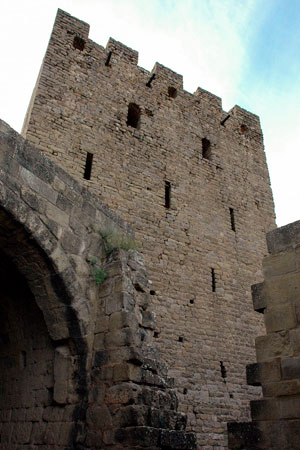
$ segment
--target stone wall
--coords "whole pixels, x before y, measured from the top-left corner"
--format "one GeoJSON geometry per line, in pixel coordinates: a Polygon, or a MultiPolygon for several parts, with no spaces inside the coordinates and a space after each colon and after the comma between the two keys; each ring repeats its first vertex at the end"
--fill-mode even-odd
{"type": "Polygon", "coordinates": [[[46,427],[46,421],[51,420],[50,416],[52,412],[51,404],[53,399],[54,382],[53,371],[55,348],[49,336],[42,313],[38,307],[26,282],[7,257],[1,252],[1,303],[0,307],[1,341],[0,353],[1,369],[0,373],[1,395],[0,399],[1,419],[1,448],[13,448],[29,442],[40,443],[39,435],[47,433],[49,438],[50,429],[46,427]]]}
{"type": "Polygon", "coordinates": [[[249,417],[248,401],[257,395],[257,388],[245,386],[244,366],[254,358],[254,337],[263,331],[262,319],[251,308],[250,284],[261,281],[261,258],[266,253],[265,233],[275,227],[273,204],[263,146],[263,139],[258,117],[236,106],[227,113],[222,110],[221,99],[199,87],[193,95],[184,90],[182,76],[156,62],[151,73],[137,65],[138,53],[111,38],[105,48],[88,39],[89,25],[59,10],[46,54],[23,128],[24,136],[75,177],[135,228],[137,245],[146,259],[151,281],[152,307],[157,316],[157,326],[153,333],[168,364],[180,397],[180,410],[188,414],[188,429],[197,430],[200,444],[205,448],[227,448],[226,421],[238,419],[245,420],[249,417]]]}
{"type": "Polygon", "coordinates": [[[166,449],[196,449],[195,435],[185,432],[186,416],[177,411],[178,403],[172,380],[167,377],[166,365],[162,363],[152,336],[155,323],[153,314],[149,308],[150,289],[143,256],[133,249],[123,249],[134,237],[128,225],[69,175],[0,120],[0,246],[1,312],[0,355],[1,368],[0,417],[0,449],[19,450],[31,448],[56,449],[101,449],[144,448],[149,450],[166,449]],[[103,230],[112,230],[120,240],[111,243],[103,230]]]}
{"type": "Polygon", "coordinates": [[[256,338],[256,347],[257,363],[247,365],[247,380],[250,385],[262,386],[263,398],[251,402],[251,409],[252,423],[229,423],[229,447],[235,449],[253,449],[296,450],[300,449],[300,305],[300,222],[296,222],[268,233],[267,240],[269,255],[263,259],[264,282],[253,286],[253,296],[254,308],[264,313],[264,318],[267,334],[256,338]]]}

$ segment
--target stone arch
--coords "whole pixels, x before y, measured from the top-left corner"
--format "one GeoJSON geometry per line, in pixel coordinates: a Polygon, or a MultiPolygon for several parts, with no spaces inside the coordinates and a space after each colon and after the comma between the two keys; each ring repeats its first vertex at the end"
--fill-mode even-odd
{"type": "MultiPolygon", "coordinates": [[[[23,329],[33,328],[33,338],[29,338],[29,351],[39,335],[43,336],[48,354],[50,377],[44,364],[40,370],[53,396],[33,404],[16,404],[8,411],[5,421],[1,426],[0,448],[13,450],[38,446],[56,449],[69,449],[118,447],[131,448],[140,444],[146,448],[178,448],[179,442],[185,442],[180,448],[195,449],[195,438],[184,431],[181,414],[176,412],[177,401],[166,375],[166,366],[145,356],[153,353],[149,345],[154,325],[152,314],[148,309],[148,279],[141,255],[116,248],[108,254],[105,250],[104,238],[99,237],[99,231],[112,229],[133,238],[131,228],[85,188],[6,125],[0,121],[0,280],[6,277],[6,294],[2,304],[14,302],[10,320],[13,325],[16,311],[21,310],[24,316],[20,324],[23,329]],[[157,398],[157,390],[167,392],[165,416],[168,429],[160,429],[148,401],[148,385],[150,398],[157,398]],[[105,261],[106,278],[100,288],[92,280],[89,264],[96,258],[96,268],[105,261]],[[25,302],[20,303],[18,287],[25,294],[25,302]],[[16,279],[16,292],[9,288],[16,279]],[[136,384],[137,391],[132,392],[132,384],[136,384]]],[[[18,355],[20,367],[24,369],[31,361],[24,348],[17,344],[10,352],[18,355]]],[[[21,340],[19,330],[14,326],[15,343],[21,340]]],[[[15,390],[23,391],[18,382],[18,369],[15,390]]],[[[33,382],[30,391],[35,391],[33,382]]]]}
{"type": "MultiPolygon", "coordinates": [[[[86,254],[89,250],[94,236],[90,228],[90,223],[95,220],[88,196],[77,183],[18,135],[4,123],[0,122],[0,266],[2,261],[2,278],[21,287],[29,304],[28,313],[32,316],[32,320],[25,317],[24,302],[18,303],[18,293],[10,292],[8,284],[3,302],[14,304],[10,320],[12,324],[19,305],[23,312],[23,321],[21,325],[24,329],[31,326],[36,329],[35,335],[41,333],[47,341],[47,353],[52,356],[49,360],[50,374],[47,382],[51,399],[34,405],[20,405],[17,400],[13,408],[7,411],[6,420],[1,432],[0,448],[13,448],[24,444],[51,445],[55,448],[74,448],[84,431],[89,379],[87,337],[91,322],[89,304],[95,286],[89,286],[89,270],[86,260],[86,254]],[[84,217],[86,223],[81,222],[74,233],[70,224],[71,211],[73,211],[72,221],[84,217]],[[35,436],[34,427],[40,425],[39,431],[40,438],[35,436]],[[68,417],[63,418],[59,416],[64,411],[68,411],[68,417]],[[32,408],[38,409],[39,413],[33,411],[32,408]],[[18,441],[12,436],[18,436],[18,441]]],[[[12,349],[13,354],[18,354],[18,364],[30,364],[26,350],[18,346],[12,349]]],[[[16,328],[15,340],[21,339],[16,328]]],[[[13,390],[22,390],[19,383],[13,390]]]]}
{"type": "MultiPolygon", "coordinates": [[[[53,448],[65,448],[76,440],[84,414],[88,384],[86,363],[87,349],[85,337],[81,335],[81,327],[78,316],[71,303],[76,300],[66,285],[73,280],[70,268],[64,273],[58,273],[58,262],[49,257],[49,245],[56,245],[53,239],[49,241],[50,235],[31,209],[26,210],[20,199],[19,208],[32,223],[39,224],[38,233],[33,228],[31,233],[9,211],[0,206],[0,278],[2,286],[0,300],[0,314],[2,319],[0,353],[1,361],[1,382],[2,390],[0,404],[1,414],[3,418],[0,448],[2,444],[11,448],[25,444],[53,445],[53,448]],[[73,412],[64,418],[62,413],[66,406],[73,412]],[[39,241],[34,237],[35,233],[39,241]]],[[[14,207],[18,210],[18,203],[14,203],[14,207]]]]}
{"type": "Polygon", "coordinates": [[[57,340],[72,338],[78,340],[88,334],[88,319],[85,305],[90,301],[86,291],[87,285],[82,276],[83,270],[88,275],[87,257],[94,235],[90,225],[95,222],[96,209],[92,207],[89,193],[79,184],[4,123],[0,121],[0,234],[0,244],[26,278],[44,316],[51,338],[57,340]],[[79,275],[78,265],[81,270],[79,275]]]}
{"type": "MultiPolygon", "coordinates": [[[[58,244],[42,222],[28,206],[26,214],[29,223],[34,223],[33,229],[29,230],[14,218],[12,214],[4,208],[0,206],[0,248],[13,262],[26,279],[40,309],[42,310],[49,334],[53,340],[59,340],[71,338],[80,338],[80,326],[74,310],[73,312],[72,304],[74,297],[69,287],[76,284],[76,278],[69,266],[64,272],[59,272],[59,268],[66,257],[61,251],[57,257],[59,261],[49,255],[50,248],[58,248],[58,244]],[[68,277],[67,284],[65,278],[68,277]]],[[[25,210],[23,206],[22,210],[23,214],[25,210]]]]}

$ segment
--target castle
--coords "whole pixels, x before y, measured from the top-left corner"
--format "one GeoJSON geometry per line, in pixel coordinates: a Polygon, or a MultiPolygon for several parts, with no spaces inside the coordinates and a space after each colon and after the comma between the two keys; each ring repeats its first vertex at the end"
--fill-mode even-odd
{"type": "Polygon", "coordinates": [[[4,372],[2,409],[5,440],[1,448],[27,448],[42,445],[46,448],[144,448],[187,449],[198,448],[227,449],[227,422],[249,420],[249,401],[258,398],[258,387],[246,385],[245,366],[255,361],[254,338],[264,332],[261,316],[252,309],[250,286],[262,280],[261,261],[266,252],[265,233],[275,228],[274,210],[258,117],[236,106],[228,112],[223,111],[220,98],[200,88],[192,95],[184,90],[181,76],[157,63],[151,73],[138,66],[137,52],[110,38],[106,49],[88,39],[89,26],[59,9],[47,50],[22,130],[24,140],[2,123],[3,142],[9,151],[1,158],[5,168],[2,209],[2,276],[6,299],[3,315],[11,317],[3,327],[6,360],[10,362],[4,372]],[[137,251],[107,251],[107,238],[113,229],[132,238],[134,228],[137,251]],[[97,286],[91,279],[91,270],[103,271],[103,281],[97,286]],[[24,298],[17,327],[14,315],[19,308],[18,297],[24,298]],[[10,284],[16,284],[12,294],[10,284]]]}

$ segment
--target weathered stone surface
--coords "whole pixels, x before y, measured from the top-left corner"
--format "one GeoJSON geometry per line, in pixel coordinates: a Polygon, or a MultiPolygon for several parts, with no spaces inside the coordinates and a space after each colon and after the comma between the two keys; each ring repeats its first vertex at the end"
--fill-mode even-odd
{"type": "Polygon", "coordinates": [[[274,310],[267,308],[264,314],[265,323],[267,332],[270,333],[277,331],[288,330],[296,327],[297,323],[296,313],[295,308],[293,304],[287,304],[289,303],[279,306],[274,310]]]}
{"type": "Polygon", "coordinates": [[[107,406],[103,405],[104,406],[97,406],[89,408],[87,412],[87,419],[88,423],[91,423],[92,427],[92,429],[98,430],[98,429],[102,430],[111,428],[112,426],[112,420],[111,415],[107,406]]]}
{"type": "Polygon", "coordinates": [[[260,432],[257,423],[246,423],[240,422],[242,423],[228,423],[228,442],[229,448],[234,449],[250,449],[254,450],[259,448],[260,432]]]}
{"type": "MultiPolygon", "coordinates": [[[[69,392],[68,391],[70,377],[71,375],[70,370],[71,360],[69,350],[67,346],[62,347],[57,347],[55,351],[54,362],[54,386],[53,397],[55,401],[60,404],[66,404],[67,402],[69,392]]],[[[61,414],[63,411],[61,408],[61,414]]],[[[49,420],[48,418],[44,420],[49,420]]]]}
{"type": "Polygon", "coordinates": [[[299,327],[296,329],[290,330],[289,333],[290,340],[293,353],[291,354],[294,356],[298,356],[300,353],[300,327],[299,327]]]}
{"type": "Polygon", "coordinates": [[[281,367],[280,362],[281,362],[280,358],[276,358],[271,361],[252,364],[246,367],[247,377],[247,383],[251,385],[260,385],[264,383],[276,381],[281,381],[281,367]]]}
{"type": "Polygon", "coordinates": [[[252,298],[254,310],[261,313],[265,311],[266,305],[266,299],[264,295],[264,284],[262,283],[257,283],[259,284],[252,285],[251,288],[252,298]]]}
{"type": "Polygon", "coordinates": [[[300,357],[296,357],[292,358],[282,358],[281,361],[282,378],[285,380],[295,379],[300,378],[300,357]]]}
{"type": "Polygon", "coordinates": [[[185,450],[195,450],[197,447],[196,443],[195,438],[192,434],[184,434],[178,431],[169,431],[162,430],[161,435],[161,444],[162,448],[176,449],[185,450]]]}
{"type": "MultiPolygon", "coordinates": [[[[58,217],[59,227],[64,228],[67,214],[72,232],[76,234],[85,226],[95,230],[95,222],[104,230],[112,221],[118,229],[130,231],[123,219],[134,226],[137,246],[146,259],[150,282],[139,259],[131,259],[129,267],[133,274],[130,283],[117,277],[118,268],[106,261],[109,278],[116,276],[114,283],[104,282],[100,294],[105,303],[105,315],[142,309],[136,316],[139,324],[138,335],[146,353],[156,352],[146,347],[154,335],[162,355],[171,368],[171,376],[176,375],[176,385],[180,393],[189,385],[189,395],[181,395],[180,410],[189,413],[189,426],[201,432],[201,443],[207,447],[223,447],[226,437],[225,420],[235,417],[239,407],[241,420],[249,418],[246,401],[255,398],[255,389],[246,387],[242,367],[254,360],[253,336],[263,333],[262,320],[251,310],[250,285],[261,281],[261,256],[266,253],[265,232],[275,227],[273,205],[265,159],[259,118],[237,106],[228,112],[223,111],[220,98],[199,87],[193,95],[184,90],[182,76],[156,62],[151,73],[138,66],[138,53],[111,38],[105,49],[88,38],[88,25],[59,10],[44,62],[23,129],[24,136],[69,173],[65,176],[57,169],[53,177],[48,163],[40,178],[45,182],[51,176],[58,197],[54,206],[46,209],[48,221],[58,217]],[[220,369],[220,361],[226,361],[228,377],[232,379],[232,393],[236,402],[229,402],[220,369]],[[140,114],[135,124],[127,120],[131,103],[140,114]],[[85,173],[88,154],[93,154],[91,174],[85,173]],[[105,203],[91,201],[91,191],[105,203]],[[203,391],[209,394],[210,402],[203,402],[203,391]],[[116,210],[122,219],[112,216],[111,210],[116,210]],[[171,193],[169,205],[166,198],[168,189],[171,193]],[[156,75],[148,87],[151,74],[156,75]],[[153,320],[152,311],[156,316],[156,325],[153,320]],[[218,426],[213,422],[217,415],[218,426]]],[[[62,245],[65,250],[78,254],[82,251],[77,240],[73,241],[67,230],[56,230],[64,233],[62,245]]],[[[144,380],[162,385],[157,374],[146,374],[144,380]]],[[[99,333],[108,331],[98,316],[99,333]]],[[[120,345],[112,336],[108,336],[112,345],[120,345]]],[[[128,247],[129,242],[125,240],[122,247],[128,247]]],[[[29,165],[31,152],[25,161],[29,165]]]]}
{"type": "Polygon", "coordinates": [[[268,249],[269,253],[273,254],[281,252],[288,249],[295,248],[300,241],[300,221],[295,222],[282,227],[280,229],[271,231],[267,235],[267,239],[268,249]]]}
{"type": "Polygon", "coordinates": [[[282,331],[277,333],[272,333],[268,335],[264,336],[258,336],[255,341],[256,347],[257,362],[262,362],[267,361],[280,356],[293,356],[293,348],[291,342],[289,333],[286,331],[282,331]]]}
{"type": "Polygon", "coordinates": [[[250,402],[251,410],[251,416],[253,421],[275,420],[279,419],[281,415],[280,414],[279,404],[277,400],[275,399],[266,399],[262,400],[258,400],[252,401],[250,402]]]}
{"type": "Polygon", "coordinates": [[[282,254],[275,254],[267,256],[263,260],[263,269],[264,277],[270,278],[292,272],[295,272],[297,269],[295,250],[291,250],[282,254]]]}
{"type": "Polygon", "coordinates": [[[264,397],[277,397],[295,395],[300,393],[300,380],[287,380],[285,381],[277,382],[273,382],[267,383],[263,385],[263,393],[264,397]]]}
{"type": "Polygon", "coordinates": [[[292,396],[285,398],[286,397],[280,398],[278,400],[279,404],[280,416],[281,419],[300,419],[300,395],[295,395],[297,396],[292,396]]]}
{"type": "MultiPolygon", "coordinates": [[[[176,412],[178,404],[175,392],[169,389],[172,384],[167,377],[167,365],[157,360],[152,360],[149,355],[157,357],[149,326],[154,327],[154,315],[147,310],[148,302],[140,301],[141,296],[148,297],[141,290],[149,285],[142,255],[117,249],[106,256],[98,234],[94,232],[96,225],[88,222],[96,217],[95,206],[89,207],[88,202],[96,203],[89,193],[82,202],[85,221],[75,232],[69,225],[70,211],[81,203],[78,197],[64,199],[63,189],[66,181],[72,186],[72,180],[58,171],[64,182],[56,176],[53,188],[60,191],[58,205],[62,213],[49,217],[49,211],[55,212],[51,202],[54,198],[44,199],[40,208],[38,190],[29,175],[9,185],[17,191],[13,202],[6,203],[0,213],[0,247],[3,254],[0,267],[2,286],[1,318],[6,319],[2,325],[3,343],[7,341],[1,371],[1,381],[4,394],[1,400],[1,443],[8,448],[39,445],[46,449],[65,448],[76,445],[76,448],[102,448],[106,445],[116,445],[115,429],[130,427],[127,446],[147,444],[149,448],[158,449],[159,441],[149,444],[148,434],[159,439],[161,426],[181,431],[183,440],[185,435],[186,416],[176,412]],[[27,222],[32,234],[30,241],[21,224],[10,219],[10,207],[29,218],[27,222]],[[102,284],[98,288],[90,275],[92,269],[97,270],[103,262],[108,268],[102,284]],[[97,250],[99,255],[94,266],[87,265],[97,250]],[[19,329],[13,324],[19,314],[23,322],[18,319],[19,329]],[[131,429],[133,424],[138,425],[138,431],[131,429]],[[141,430],[140,425],[152,425],[141,430]],[[87,371],[88,364],[92,364],[91,371],[87,371]],[[19,191],[27,194],[18,196],[19,191]]],[[[121,220],[111,221],[117,217],[102,205],[107,216],[98,210],[98,218],[128,233],[129,229],[121,220]]],[[[43,189],[47,193],[47,180],[53,180],[52,171],[57,172],[55,164],[48,162],[45,170],[41,169],[43,189]]],[[[8,139],[14,150],[22,139],[6,126],[2,140],[8,139]]],[[[29,163],[26,159],[26,171],[30,172],[29,163]]],[[[33,160],[34,148],[29,155],[33,160]]],[[[11,175],[7,169],[6,178],[11,175]]],[[[38,163],[42,167],[43,159],[38,163]]],[[[17,167],[12,165],[14,173],[17,167]]]]}
{"type": "Polygon", "coordinates": [[[299,221],[268,234],[268,244],[270,255],[264,259],[264,270],[265,280],[261,285],[261,296],[265,302],[264,313],[267,335],[256,338],[257,363],[247,366],[247,380],[249,384],[262,385],[263,399],[251,402],[251,412],[253,423],[228,423],[229,439],[229,448],[238,449],[291,450],[300,448],[300,378],[300,361],[299,357],[300,347],[300,324],[298,312],[300,281],[299,258],[299,221]]]}

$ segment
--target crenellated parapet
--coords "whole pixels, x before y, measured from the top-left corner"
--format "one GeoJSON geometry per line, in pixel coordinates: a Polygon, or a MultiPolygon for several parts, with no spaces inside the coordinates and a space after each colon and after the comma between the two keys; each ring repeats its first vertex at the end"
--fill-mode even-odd
{"type": "MultiPolygon", "coordinates": [[[[66,70],[64,58],[71,58],[76,64],[86,64],[86,71],[93,70],[93,66],[103,65],[108,70],[124,71],[123,76],[127,79],[128,71],[133,73],[135,77],[136,89],[145,85],[149,88],[160,89],[166,97],[177,98],[176,102],[194,111],[197,116],[197,108],[210,110],[215,116],[215,121],[221,122],[228,116],[238,122],[245,130],[251,123],[251,128],[256,128],[257,132],[261,132],[259,119],[256,115],[236,106],[227,113],[222,110],[222,102],[219,97],[199,87],[193,95],[183,89],[183,77],[170,69],[157,62],[150,72],[138,66],[138,52],[115,40],[110,38],[105,48],[89,39],[89,25],[59,9],[57,15],[50,42],[48,53],[52,54],[51,49],[55,50],[55,54],[62,56],[61,65],[56,62],[56,75],[59,76],[60,69],[66,70]]],[[[27,126],[25,122],[22,133],[26,134],[27,126]]]]}

